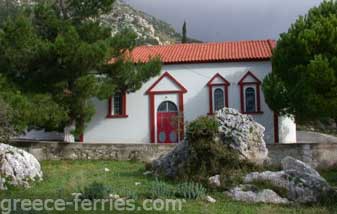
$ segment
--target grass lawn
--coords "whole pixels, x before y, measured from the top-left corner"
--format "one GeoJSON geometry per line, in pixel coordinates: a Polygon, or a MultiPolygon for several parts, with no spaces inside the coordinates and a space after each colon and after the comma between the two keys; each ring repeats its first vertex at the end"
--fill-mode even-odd
{"type": "MultiPolygon", "coordinates": [[[[143,163],[131,162],[103,161],[46,161],[42,163],[44,175],[44,181],[34,184],[32,188],[23,190],[13,189],[0,193],[0,198],[15,198],[44,199],[53,198],[51,199],[63,198],[72,201],[71,193],[78,192],[79,189],[95,181],[103,183],[110,186],[113,192],[121,195],[126,194],[132,194],[137,200],[137,204],[141,205],[143,201],[151,195],[151,183],[155,180],[153,177],[143,175],[145,170],[143,163]],[[105,172],[105,168],[111,169],[109,172],[105,172]],[[135,185],[136,182],[140,182],[140,185],[135,185]]],[[[80,211],[76,213],[198,213],[205,214],[209,213],[234,214],[248,214],[255,213],[260,214],[297,213],[337,213],[337,204],[335,212],[333,208],[314,206],[301,206],[297,205],[285,206],[281,206],[261,204],[251,204],[236,202],[232,201],[224,196],[224,194],[219,192],[215,193],[207,193],[218,200],[216,203],[212,204],[199,200],[188,200],[183,205],[181,211],[172,212],[162,211],[163,212],[153,211],[136,211],[132,212],[102,211],[91,212],[80,211]]],[[[337,184],[337,171],[327,171],[322,174],[334,184],[337,184]]],[[[50,213],[74,213],[74,206],[69,206],[66,211],[55,211],[50,213]]],[[[167,183],[173,187],[176,184],[172,182],[167,183]]],[[[39,214],[45,212],[35,212],[39,214]]]]}

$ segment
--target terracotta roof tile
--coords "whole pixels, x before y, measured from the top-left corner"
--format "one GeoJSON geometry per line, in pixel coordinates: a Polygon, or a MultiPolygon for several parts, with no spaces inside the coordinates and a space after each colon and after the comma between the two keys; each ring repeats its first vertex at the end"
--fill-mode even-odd
{"type": "Polygon", "coordinates": [[[272,55],[272,49],[276,46],[276,42],[273,40],[256,40],[254,41],[237,41],[233,42],[211,43],[198,43],[180,44],[157,46],[141,46],[137,47],[131,52],[131,56],[134,62],[147,62],[150,57],[159,56],[164,64],[190,63],[214,62],[241,61],[254,61],[269,60],[272,55]]]}

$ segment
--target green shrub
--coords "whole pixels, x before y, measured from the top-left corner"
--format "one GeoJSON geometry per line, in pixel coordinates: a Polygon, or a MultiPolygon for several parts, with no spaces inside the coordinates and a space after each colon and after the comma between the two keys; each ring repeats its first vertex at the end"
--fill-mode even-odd
{"type": "Polygon", "coordinates": [[[200,117],[188,125],[187,130],[188,152],[188,157],[183,166],[178,169],[178,178],[185,180],[191,180],[205,184],[208,184],[208,178],[217,174],[223,175],[222,177],[226,179],[225,185],[232,185],[238,183],[243,174],[255,169],[254,165],[240,159],[237,151],[230,148],[228,144],[225,144],[217,139],[219,124],[214,117],[200,117]]]}
{"type": "Polygon", "coordinates": [[[169,185],[162,181],[160,181],[157,177],[155,181],[151,183],[151,197],[154,198],[169,198],[173,196],[174,195],[174,191],[169,185]]]}
{"type": "Polygon", "coordinates": [[[120,189],[116,192],[119,196],[129,198],[127,199],[131,199],[138,200],[139,197],[138,193],[132,190],[125,188],[121,188],[123,189],[120,189]]]}
{"type": "Polygon", "coordinates": [[[238,174],[233,171],[244,169],[250,164],[243,161],[241,161],[237,152],[228,147],[229,146],[218,141],[211,141],[203,139],[199,139],[189,145],[189,154],[184,167],[179,171],[180,176],[185,178],[194,180],[203,183],[208,181],[208,177],[218,174],[222,175],[223,173],[227,178],[234,174],[238,174]]]}
{"type": "Polygon", "coordinates": [[[182,183],[177,186],[176,195],[177,197],[181,197],[187,199],[200,199],[206,196],[206,188],[201,185],[202,184],[191,182],[185,182],[183,183],[182,183]]]}
{"type": "Polygon", "coordinates": [[[200,139],[208,140],[212,141],[218,134],[218,130],[219,124],[217,120],[216,120],[212,117],[202,116],[195,120],[190,123],[187,128],[186,133],[188,141],[192,143],[200,139]]]}
{"type": "Polygon", "coordinates": [[[80,198],[83,199],[91,199],[89,200],[98,199],[103,199],[107,198],[110,192],[111,192],[111,188],[101,183],[95,182],[92,183],[84,188],[81,192],[81,194],[80,198]]]}

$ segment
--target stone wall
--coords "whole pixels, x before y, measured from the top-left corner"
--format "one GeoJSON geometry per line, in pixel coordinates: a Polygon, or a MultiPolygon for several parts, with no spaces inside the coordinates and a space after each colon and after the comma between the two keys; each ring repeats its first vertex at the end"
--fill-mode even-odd
{"type": "MultiPolygon", "coordinates": [[[[31,153],[39,160],[138,160],[148,162],[170,151],[174,148],[175,144],[86,144],[72,143],[50,142],[41,142],[22,141],[18,142],[13,142],[11,145],[22,148],[31,153]]],[[[290,156],[303,161],[317,168],[328,168],[337,165],[337,144],[330,143],[318,144],[300,143],[302,144],[268,144],[269,154],[272,165],[280,165],[280,161],[286,156],[290,156]]]]}
{"type": "Polygon", "coordinates": [[[295,144],[273,144],[267,145],[269,152],[269,156],[273,165],[280,165],[280,161],[286,156],[291,156],[304,162],[307,163],[316,168],[329,168],[337,165],[337,143],[299,143],[295,144]]]}
{"type": "Polygon", "coordinates": [[[157,158],[162,155],[167,153],[173,149],[175,145],[173,144],[86,144],[74,143],[52,142],[41,142],[23,141],[18,142],[12,142],[11,145],[21,148],[29,152],[35,156],[39,160],[136,160],[143,161],[147,162],[157,158]]]}

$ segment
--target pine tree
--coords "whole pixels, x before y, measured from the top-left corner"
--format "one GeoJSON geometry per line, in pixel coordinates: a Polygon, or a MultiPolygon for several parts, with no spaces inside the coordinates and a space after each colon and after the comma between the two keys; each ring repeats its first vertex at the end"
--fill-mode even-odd
{"type": "Polygon", "coordinates": [[[273,67],[273,71],[264,81],[263,88],[267,103],[273,110],[282,114],[294,114],[297,121],[309,121],[324,118],[334,118],[337,122],[337,32],[335,26],[337,26],[337,1],[324,1],[320,6],[312,8],[306,16],[300,18],[292,25],[287,33],[282,34],[273,53],[272,63],[273,67]]]}
{"type": "Polygon", "coordinates": [[[187,21],[184,21],[182,29],[182,43],[187,43],[187,26],[185,25],[187,25],[186,22],[187,21]]]}
{"type": "MultiPolygon", "coordinates": [[[[98,4],[96,0],[58,0],[56,1],[42,1],[27,9],[22,8],[19,12],[3,23],[0,32],[0,74],[16,88],[29,102],[34,99],[43,104],[37,108],[27,108],[30,115],[35,115],[39,112],[46,117],[29,118],[26,125],[35,128],[48,128],[52,130],[63,130],[64,127],[76,123],[76,135],[82,134],[86,124],[96,111],[90,99],[95,96],[105,100],[116,92],[122,91],[127,93],[135,91],[140,88],[142,84],[155,75],[159,74],[161,65],[159,59],[154,59],[145,64],[141,63],[135,64],[130,59],[128,54],[135,46],[136,34],[126,29],[111,38],[111,28],[101,24],[100,16],[105,13],[111,11],[113,0],[101,0],[98,4]],[[115,64],[108,63],[114,57],[115,64]]],[[[13,103],[8,95],[7,103],[13,103]]]]}

